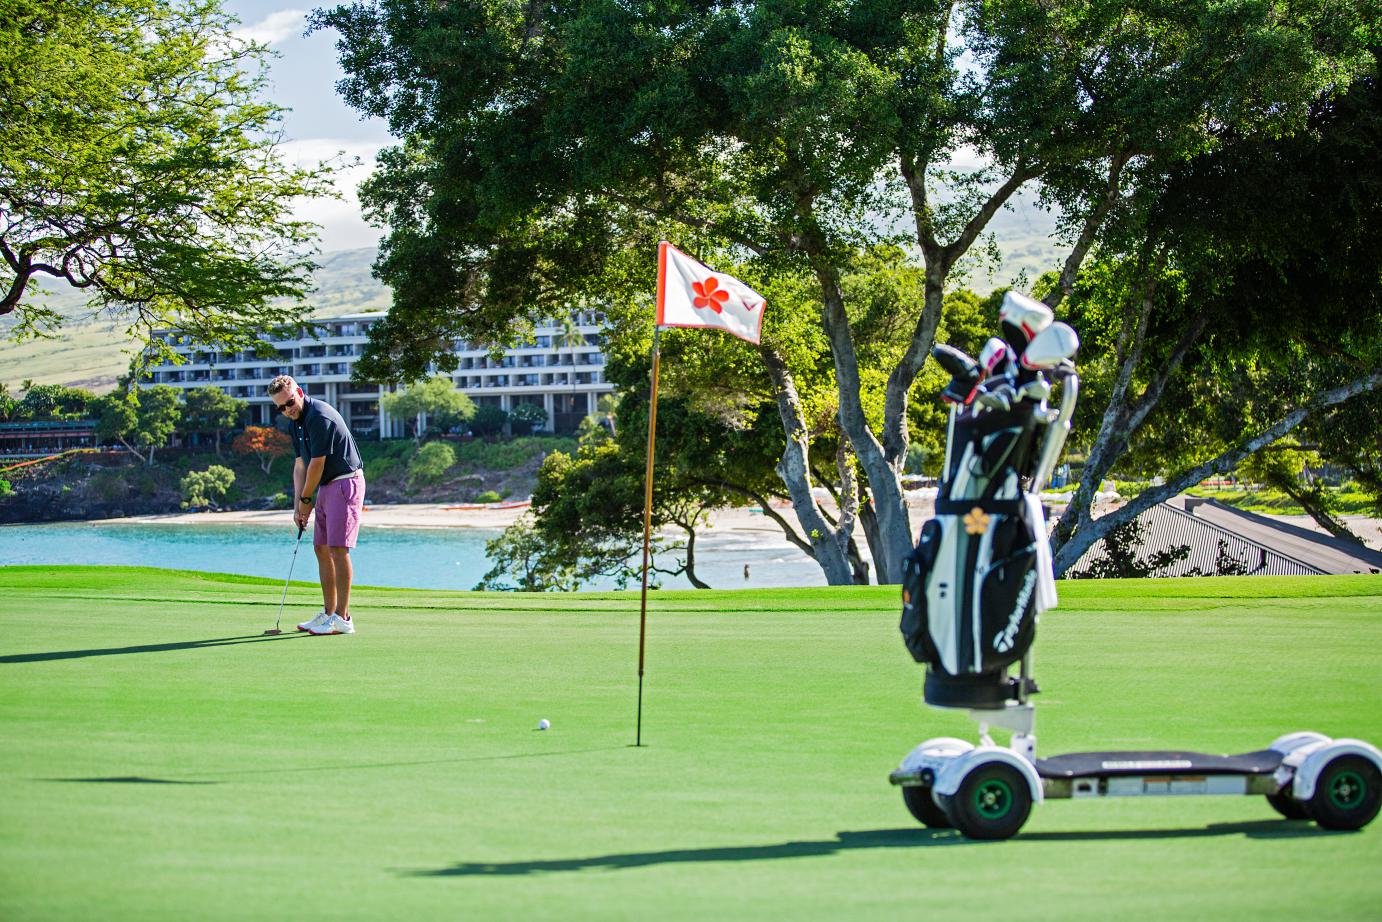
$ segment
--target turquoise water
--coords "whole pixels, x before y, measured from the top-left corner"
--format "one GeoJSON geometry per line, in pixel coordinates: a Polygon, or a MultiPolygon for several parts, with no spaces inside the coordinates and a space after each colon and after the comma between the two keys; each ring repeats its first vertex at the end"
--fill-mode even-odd
{"type": "MultiPolygon", "coordinates": [[[[316,580],[316,565],[309,530],[293,563],[295,528],[244,524],[187,525],[143,524],[62,523],[0,527],[0,565],[27,564],[136,565],[232,573],[285,580],[292,565],[294,579],[316,580]]],[[[491,566],[484,555],[484,544],[499,532],[480,529],[398,529],[370,527],[353,553],[357,585],[470,590],[491,566]]]]}
{"type": "MultiPolygon", "coordinates": [[[[241,574],[286,580],[291,562],[294,579],[315,581],[317,569],[309,531],[293,564],[295,528],[240,523],[197,525],[160,523],[140,524],[86,522],[0,526],[0,565],[135,565],[241,574]]],[[[356,584],[386,587],[471,590],[490,568],[484,545],[500,531],[471,528],[396,528],[373,526],[365,528],[353,554],[356,584]]],[[[825,585],[820,567],[784,540],[780,531],[770,526],[739,533],[709,532],[697,542],[697,575],[715,588],[750,588],[825,585]],[[751,578],[744,577],[745,563],[751,565],[751,578]]],[[[655,576],[665,588],[691,588],[685,577],[655,576]]],[[[586,587],[593,589],[614,588],[606,582],[586,587]]]]}

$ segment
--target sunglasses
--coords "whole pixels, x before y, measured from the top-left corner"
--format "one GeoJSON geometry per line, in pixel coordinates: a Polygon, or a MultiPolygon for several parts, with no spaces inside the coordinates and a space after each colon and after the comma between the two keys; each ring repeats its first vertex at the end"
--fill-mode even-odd
{"type": "Polygon", "coordinates": [[[288,409],[292,407],[299,398],[297,395],[292,395],[282,404],[275,403],[275,413],[281,415],[285,414],[288,409]]]}

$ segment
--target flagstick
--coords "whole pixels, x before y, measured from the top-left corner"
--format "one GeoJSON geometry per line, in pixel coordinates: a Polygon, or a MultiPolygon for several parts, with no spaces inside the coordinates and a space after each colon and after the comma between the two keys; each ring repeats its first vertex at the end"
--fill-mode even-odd
{"type": "Polygon", "coordinates": [[[641,720],[645,658],[646,622],[652,503],[655,435],[660,367],[660,352],[659,348],[660,328],[655,326],[652,354],[651,394],[649,415],[648,444],[645,477],[645,496],[642,571],[638,676],[639,680],[636,734],[636,746],[641,746],[641,720]]]}

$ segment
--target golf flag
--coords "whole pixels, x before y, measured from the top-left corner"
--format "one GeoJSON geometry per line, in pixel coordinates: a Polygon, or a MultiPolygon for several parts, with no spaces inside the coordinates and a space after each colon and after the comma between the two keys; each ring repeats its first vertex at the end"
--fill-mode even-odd
{"type": "Polygon", "coordinates": [[[721,329],[754,344],[759,342],[765,304],[765,299],[735,277],[714,271],[683,253],[666,241],[659,244],[656,323],[658,327],[684,327],[721,329]]]}

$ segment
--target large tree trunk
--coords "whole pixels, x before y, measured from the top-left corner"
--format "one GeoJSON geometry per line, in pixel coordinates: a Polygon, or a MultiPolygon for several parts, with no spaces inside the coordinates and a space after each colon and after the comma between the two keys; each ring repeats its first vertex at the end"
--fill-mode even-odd
{"type": "Polygon", "coordinates": [[[768,346],[760,346],[760,352],[777,391],[776,397],[782,424],[787,438],[783,455],[777,466],[777,471],[787,489],[800,525],[814,552],[814,557],[823,570],[830,585],[848,585],[853,583],[853,572],[845,555],[849,535],[840,536],[827,522],[817,507],[811,489],[809,458],[809,436],[794,383],[782,358],[768,346]]]}
{"type": "Polygon", "coordinates": [[[693,586],[698,589],[709,589],[713,587],[698,578],[695,572],[695,545],[697,534],[695,527],[687,522],[678,521],[675,523],[684,529],[687,533],[686,558],[683,571],[693,586]]]}

